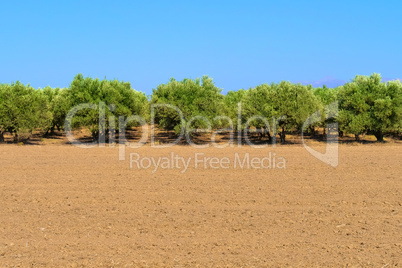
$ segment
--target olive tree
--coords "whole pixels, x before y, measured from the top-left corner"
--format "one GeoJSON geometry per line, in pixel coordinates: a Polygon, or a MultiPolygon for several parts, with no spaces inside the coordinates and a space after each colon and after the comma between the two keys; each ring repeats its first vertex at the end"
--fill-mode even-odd
{"type": "MultiPolygon", "coordinates": [[[[329,88],[324,85],[321,89],[321,87],[317,88],[314,89],[314,94],[318,99],[321,107],[320,109],[321,117],[321,121],[320,121],[316,124],[311,125],[311,131],[314,136],[315,132],[314,128],[316,125],[320,126],[324,128],[324,134],[326,128],[328,124],[334,123],[338,121],[338,112],[334,113],[328,113],[329,111],[324,107],[329,107],[336,102],[337,102],[338,98],[338,88],[329,88]],[[328,119],[328,116],[332,116],[330,117],[328,119]]],[[[339,133],[342,137],[343,133],[344,132],[340,131],[339,132],[339,133]]],[[[338,103],[336,103],[336,108],[338,111],[338,103]]]]}
{"type": "Polygon", "coordinates": [[[244,104],[245,98],[248,92],[248,90],[241,89],[237,91],[229,91],[224,97],[225,114],[230,118],[234,128],[237,129],[241,129],[241,127],[242,121],[239,122],[239,112],[241,114],[244,104]]]}
{"type": "Polygon", "coordinates": [[[53,135],[56,127],[59,131],[63,129],[65,118],[68,112],[71,107],[70,99],[68,98],[68,94],[67,89],[53,88],[48,86],[43,89],[43,93],[47,96],[49,104],[49,109],[52,115],[52,121],[49,127],[46,131],[46,135],[49,133],[53,135]]]}
{"type": "Polygon", "coordinates": [[[211,127],[218,127],[224,124],[221,120],[214,120],[219,116],[224,115],[224,109],[223,96],[220,88],[216,87],[211,78],[205,76],[200,79],[185,79],[178,81],[173,78],[166,84],[159,85],[153,92],[151,100],[151,104],[161,104],[156,107],[155,112],[155,121],[161,128],[169,130],[175,130],[176,134],[188,129],[182,129],[183,123],[189,123],[188,127],[193,129],[200,128],[208,128],[207,120],[211,123],[211,127]],[[180,110],[184,118],[182,118],[178,111],[164,104],[172,105],[180,110]]]}
{"type": "Polygon", "coordinates": [[[29,85],[25,85],[17,81],[16,83],[0,85],[0,141],[4,141],[4,132],[8,132],[14,134],[14,141],[25,140],[29,138],[34,130],[45,131],[49,126],[52,120],[52,115],[49,109],[48,99],[41,90],[36,90],[29,85]]]}
{"type": "MultiPolygon", "coordinates": [[[[132,115],[146,116],[146,109],[148,105],[148,100],[145,94],[132,89],[130,83],[116,80],[101,80],[88,77],[84,78],[82,74],[78,74],[74,79],[67,91],[67,95],[72,107],[82,104],[93,104],[96,109],[82,109],[77,112],[71,121],[72,127],[87,127],[91,132],[95,141],[101,136],[105,137],[109,131],[109,127],[112,122],[108,119],[112,118],[116,119],[121,116],[126,118],[132,115]],[[100,112],[104,113],[104,128],[100,128],[100,112]],[[103,107],[99,104],[106,105],[103,107]]],[[[118,122],[113,122],[115,127],[118,128],[118,122]]],[[[127,127],[131,125],[128,123],[127,127]]]]}
{"type": "Polygon", "coordinates": [[[350,83],[346,83],[339,91],[339,98],[341,110],[339,116],[339,120],[342,130],[349,133],[354,134],[358,141],[359,135],[365,133],[372,133],[378,141],[382,142],[384,138],[384,134],[389,131],[393,131],[397,129],[401,126],[401,103],[402,89],[400,81],[394,81],[386,83],[382,82],[380,74],[375,73],[370,76],[364,76],[358,75],[350,83]]]}
{"type": "MultiPolygon", "coordinates": [[[[320,109],[321,105],[319,99],[315,96],[311,86],[304,86],[300,84],[293,84],[289,82],[282,81],[281,83],[268,85],[268,84],[261,85],[249,90],[249,91],[245,99],[245,111],[246,119],[249,119],[254,116],[261,116],[270,121],[273,132],[274,137],[278,126],[281,130],[279,134],[282,143],[286,141],[286,132],[292,129],[296,129],[300,131],[303,124],[310,116],[320,109]]],[[[256,119],[253,126],[260,127],[266,124],[261,120],[256,119]]]]}
{"type": "Polygon", "coordinates": [[[261,139],[267,133],[269,141],[271,138],[270,130],[276,133],[276,131],[271,127],[274,127],[273,123],[276,124],[276,120],[272,121],[276,115],[275,111],[274,94],[275,93],[272,86],[267,84],[262,84],[248,90],[246,95],[244,97],[244,101],[242,107],[242,119],[243,127],[247,127],[254,126],[258,131],[261,139]],[[267,129],[269,125],[272,129],[267,129]]]}

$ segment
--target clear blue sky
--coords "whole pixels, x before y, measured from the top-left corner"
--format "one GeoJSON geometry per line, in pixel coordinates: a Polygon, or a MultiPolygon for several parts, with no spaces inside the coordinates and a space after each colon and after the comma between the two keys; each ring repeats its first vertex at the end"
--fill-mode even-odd
{"type": "Polygon", "coordinates": [[[224,92],[282,80],[297,81],[317,81],[329,76],[343,80],[349,80],[357,74],[381,73],[385,78],[402,78],[402,12],[402,1],[285,1],[202,1],[2,1],[0,5],[0,82],[7,83],[18,80],[36,87],[67,87],[78,72],[87,76],[110,79],[114,78],[131,82],[133,88],[150,94],[158,84],[167,82],[171,76],[180,79],[187,77],[193,78],[209,75],[224,92]]]}

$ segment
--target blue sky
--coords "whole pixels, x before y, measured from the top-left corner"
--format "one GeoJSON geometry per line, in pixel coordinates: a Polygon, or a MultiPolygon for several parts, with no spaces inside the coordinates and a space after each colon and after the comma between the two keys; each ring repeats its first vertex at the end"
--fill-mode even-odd
{"type": "Polygon", "coordinates": [[[82,73],[86,76],[129,81],[135,89],[151,94],[153,88],[173,77],[177,79],[192,78],[208,75],[225,91],[253,87],[262,83],[278,82],[282,80],[312,82],[331,80],[349,80],[357,74],[381,73],[385,78],[402,78],[402,66],[401,1],[239,1],[204,1],[2,1],[0,5],[0,83],[8,83],[19,80],[35,87],[67,87],[77,73],[82,73]]]}

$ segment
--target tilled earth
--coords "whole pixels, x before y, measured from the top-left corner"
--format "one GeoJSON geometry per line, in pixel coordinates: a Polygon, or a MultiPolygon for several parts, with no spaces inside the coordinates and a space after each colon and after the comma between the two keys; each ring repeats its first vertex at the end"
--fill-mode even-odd
{"type": "Polygon", "coordinates": [[[152,148],[148,145],[138,149],[127,149],[124,161],[118,161],[118,148],[103,148],[83,149],[68,145],[0,145],[0,267],[45,267],[157,267],[161,266],[192,267],[243,267],[314,266],[337,267],[341,266],[390,267],[402,265],[402,150],[401,144],[367,145],[340,145],[339,166],[335,168],[327,165],[312,156],[301,145],[288,145],[258,149],[247,147],[221,149],[217,148],[195,149],[189,146],[179,146],[163,149],[152,148]],[[242,159],[249,153],[250,159],[268,157],[271,151],[271,168],[235,167],[236,153],[242,159]],[[151,158],[166,157],[162,161],[171,161],[173,153],[173,159],[190,159],[189,167],[185,172],[182,166],[154,169],[151,158]],[[207,157],[228,158],[229,162],[218,169],[213,162],[204,167],[201,161],[195,168],[195,157],[207,157]],[[273,165],[274,157],[276,162],[287,160],[279,167],[273,165]],[[130,170],[130,153],[137,153],[131,157],[132,165],[130,170]]]}

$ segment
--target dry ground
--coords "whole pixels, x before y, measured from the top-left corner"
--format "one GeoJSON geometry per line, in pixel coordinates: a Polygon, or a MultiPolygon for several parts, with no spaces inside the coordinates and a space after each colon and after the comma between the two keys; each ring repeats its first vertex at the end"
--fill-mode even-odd
{"type": "Polygon", "coordinates": [[[133,151],[143,156],[168,156],[173,152],[183,157],[192,157],[199,151],[207,156],[228,157],[233,161],[236,152],[262,158],[271,152],[286,159],[286,169],[236,169],[232,166],[228,169],[195,169],[193,164],[184,174],[177,169],[159,170],[153,174],[151,170],[130,169],[128,161],[118,161],[118,148],[79,149],[71,145],[1,145],[0,151],[0,267],[55,266],[147,267],[171,266],[182,267],[218,267],[339,266],[390,267],[402,265],[402,144],[369,145],[340,145],[340,165],[336,168],[325,165],[313,157],[300,145],[288,145],[265,149],[255,149],[248,147],[220,149],[213,148],[197,150],[188,146],[178,146],[168,149],[152,149],[148,145],[133,151]]]}

